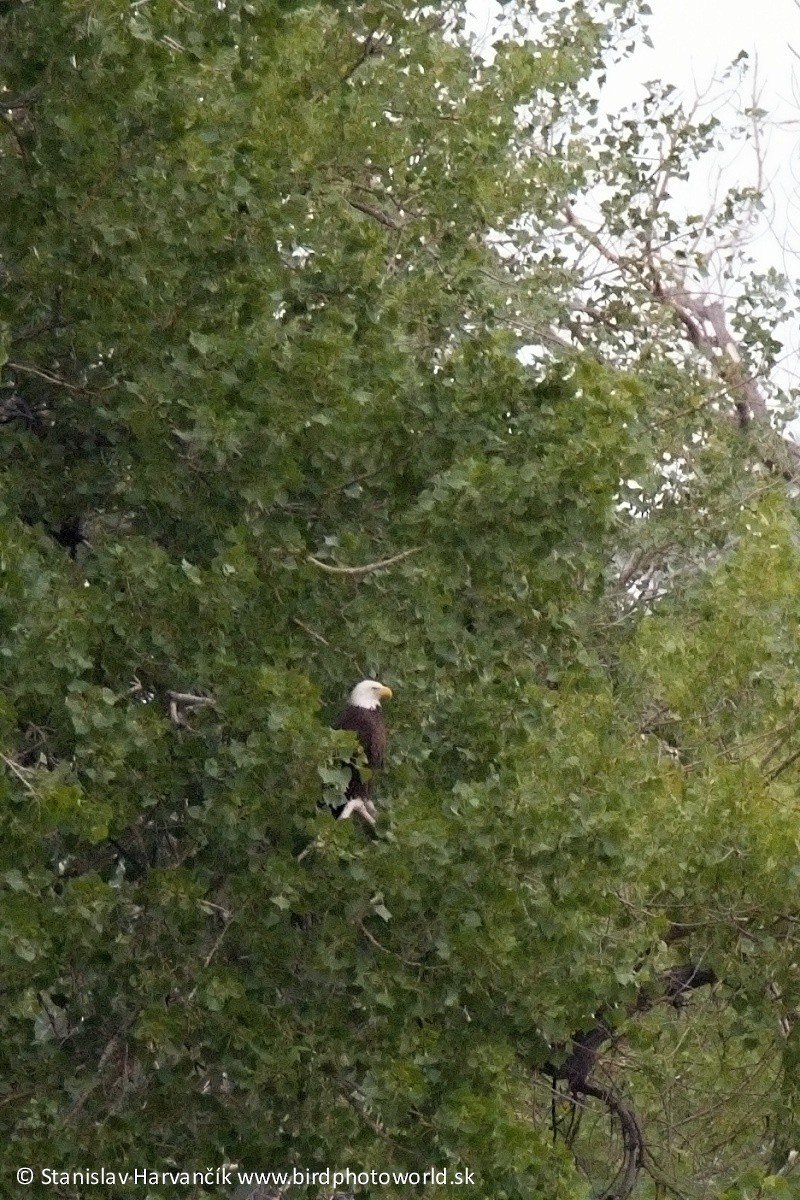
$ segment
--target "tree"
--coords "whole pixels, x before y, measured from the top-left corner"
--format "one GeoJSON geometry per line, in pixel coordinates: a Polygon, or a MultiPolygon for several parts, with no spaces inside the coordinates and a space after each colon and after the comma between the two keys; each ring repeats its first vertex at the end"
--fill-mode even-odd
{"type": "MultiPolygon", "coordinates": [[[[589,363],[535,382],[492,315],[502,300],[482,234],[527,204],[530,168],[515,156],[513,106],[532,90],[577,73],[591,51],[594,27],[576,16],[577,43],[542,52],[510,44],[487,71],[448,32],[447,20],[384,8],[282,14],[267,6],[231,5],[204,15],[157,3],[129,10],[12,6],[3,19],[8,215],[2,231],[7,333],[3,530],[8,634],[5,680],[6,1065],[20,1098],[8,1135],[8,1160],[71,1165],[145,1157],[171,1164],[477,1163],[502,1192],[569,1194],[571,1170],[517,1112],[529,1067],[548,1048],[540,1030],[516,1069],[502,1013],[521,1029],[531,1025],[531,945],[512,928],[523,915],[516,830],[496,833],[497,813],[518,804],[524,827],[534,819],[515,776],[548,694],[541,672],[544,647],[574,645],[573,625],[599,579],[620,461],[634,452],[635,387],[589,363]],[[394,841],[371,842],[317,814],[316,802],[347,740],[325,728],[343,687],[368,670],[398,682],[394,841]]],[[[563,1039],[597,1002],[593,984],[549,1018],[549,1034],[563,1039]]]]}
{"type": "MultiPolygon", "coordinates": [[[[624,6],[604,24],[577,5],[530,38],[507,38],[487,65],[460,38],[457,10],[229,3],[222,7],[57,4],[3,5],[0,58],[4,360],[2,384],[3,762],[2,914],[5,1164],[145,1164],[161,1172],[232,1162],[244,1169],[473,1170],[485,1195],[581,1197],[591,1188],[733,1188],[738,1171],[778,1186],[795,1126],[792,1076],[793,772],[794,548],[790,505],[774,488],[706,533],[699,571],[647,615],[631,611],[610,564],[636,536],[618,501],[619,483],[651,469],[655,374],[573,344],[526,367],[518,355],[521,329],[565,326],[564,263],[504,264],[492,246],[527,223],[560,220],[582,178],[581,164],[528,153],[522,106],[567,105],[636,14],[624,6]],[[376,840],[316,809],[353,743],[328,727],[345,689],[367,672],[394,684],[392,765],[381,785],[387,815],[376,840]],[[690,1120],[694,1152],[687,1166],[656,1119],[680,1045],[680,1006],[691,1013],[697,1091],[714,1090],[708,1031],[724,1041],[724,1117],[706,1132],[691,1094],[674,1099],[666,1126],[690,1120]],[[764,1133],[741,1130],[734,1081],[757,1060],[785,1073],[781,1105],[763,1088],[764,1133]],[[591,1119],[568,1131],[558,1090],[565,1086],[623,1130],[624,1152],[591,1119]],[[735,639],[757,598],[767,604],[758,638],[735,639]],[[623,1057],[637,1050],[642,1077],[630,1081],[623,1057]],[[732,1145],[720,1168],[714,1130],[732,1145]]],[[[707,472],[681,512],[730,499],[737,474],[732,429],[705,448],[707,472]]],[[[235,1194],[217,1180],[194,1187],[197,1196],[235,1194]]],[[[149,1184],[153,1198],[176,1194],[167,1178],[149,1184]]]]}

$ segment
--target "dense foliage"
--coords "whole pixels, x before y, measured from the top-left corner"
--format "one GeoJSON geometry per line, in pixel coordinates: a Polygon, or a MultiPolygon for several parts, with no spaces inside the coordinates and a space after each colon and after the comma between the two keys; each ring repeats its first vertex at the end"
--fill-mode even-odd
{"type": "MultiPolygon", "coordinates": [[[[590,152],[531,153],[525,122],[580,105],[583,84],[633,18],[622,4],[605,25],[570,5],[532,38],[507,38],[489,63],[473,55],[454,12],[383,3],[315,6],[236,0],[221,5],[9,0],[0,6],[0,401],[1,745],[0,1064],[4,1172],[21,1167],[209,1166],[474,1170],[478,1196],[576,1199],[596,1195],[790,1195],[797,1137],[797,688],[800,548],[783,477],[753,474],[760,445],[699,401],[704,374],[544,340],[543,330],[563,324],[575,267],[549,254],[505,266],[496,238],[550,224],[597,167],[590,152]],[[390,683],[392,743],[377,837],[317,807],[341,785],[350,738],[328,728],[349,685],[368,674],[390,683]],[[657,545],[677,577],[657,602],[638,606],[619,571],[619,558],[657,545]],[[619,483],[638,476],[652,500],[620,504],[619,483]],[[662,455],[692,457],[666,496],[662,455]],[[517,356],[524,328],[540,331],[540,351],[517,356]],[[575,1045],[599,1029],[594,1051],[578,1065],[575,1045]]],[[[191,1195],[229,1196],[230,1187],[211,1185],[191,1195]]]]}

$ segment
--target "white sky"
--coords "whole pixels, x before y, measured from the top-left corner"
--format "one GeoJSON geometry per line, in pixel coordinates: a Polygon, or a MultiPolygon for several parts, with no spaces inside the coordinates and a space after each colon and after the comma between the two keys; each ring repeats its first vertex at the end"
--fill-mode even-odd
{"type": "MultiPolygon", "coordinates": [[[[616,111],[645,96],[644,82],[655,78],[674,84],[685,101],[708,93],[708,106],[703,113],[726,119],[726,86],[712,84],[742,49],[749,54],[752,67],[751,76],[739,96],[727,90],[730,114],[753,103],[753,85],[758,106],[770,114],[763,146],[764,174],[768,208],[761,228],[748,246],[762,271],[772,265],[794,280],[800,280],[800,0],[649,0],[653,11],[648,26],[653,49],[641,45],[631,59],[611,67],[602,102],[606,111],[616,111]]],[[[687,208],[704,212],[709,206],[720,169],[722,186],[753,185],[758,181],[754,154],[742,150],[720,162],[706,163],[698,171],[684,197],[687,208]]],[[[784,358],[778,381],[784,386],[800,386],[800,334],[793,326],[779,332],[784,343],[784,358]]],[[[499,12],[495,0],[468,0],[473,30],[491,39],[492,14],[499,12]]]]}

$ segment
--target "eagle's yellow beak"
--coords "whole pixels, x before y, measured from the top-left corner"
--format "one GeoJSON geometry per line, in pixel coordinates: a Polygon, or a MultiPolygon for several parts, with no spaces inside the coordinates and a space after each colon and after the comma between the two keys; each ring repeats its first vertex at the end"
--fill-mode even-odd
{"type": "Polygon", "coordinates": [[[391,688],[387,686],[382,685],[379,691],[379,696],[382,698],[389,699],[393,698],[393,693],[391,688]]]}

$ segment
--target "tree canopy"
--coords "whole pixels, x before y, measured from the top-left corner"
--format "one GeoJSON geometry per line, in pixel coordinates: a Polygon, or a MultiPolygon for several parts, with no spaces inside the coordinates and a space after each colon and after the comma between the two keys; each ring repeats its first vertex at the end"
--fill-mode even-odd
{"type": "MultiPolygon", "coordinates": [[[[232,0],[212,6],[168,1],[5,0],[0,6],[0,612],[0,826],[0,1063],[4,1170],[140,1166],[474,1171],[477,1194],[501,1198],[792,1196],[798,1128],[798,696],[800,556],[790,462],[741,376],[718,370],[723,343],[686,342],[685,295],[656,270],[675,219],[635,223],[646,143],[628,127],[591,128],[591,90],[622,40],[641,35],[636,5],[566,6],[535,22],[521,10],[489,62],[469,45],[457,7],[232,0]],[[378,837],[317,807],[341,786],[353,738],[329,728],[350,685],[369,674],[394,687],[378,837]],[[640,228],[639,252],[611,250],[638,281],[589,285],[573,248],[592,232],[576,209],[604,171],[628,173],[604,212],[618,238],[640,228]]],[[[746,364],[771,365],[776,349],[757,319],[733,322],[746,364]]],[[[673,169],[700,153],[710,130],[671,114],[673,169]]],[[[216,1182],[193,1190],[197,1197],[234,1194],[216,1182]]],[[[175,1196],[171,1184],[151,1183],[151,1200],[175,1196]]],[[[88,1194],[65,1180],[58,1195],[88,1194]]]]}

